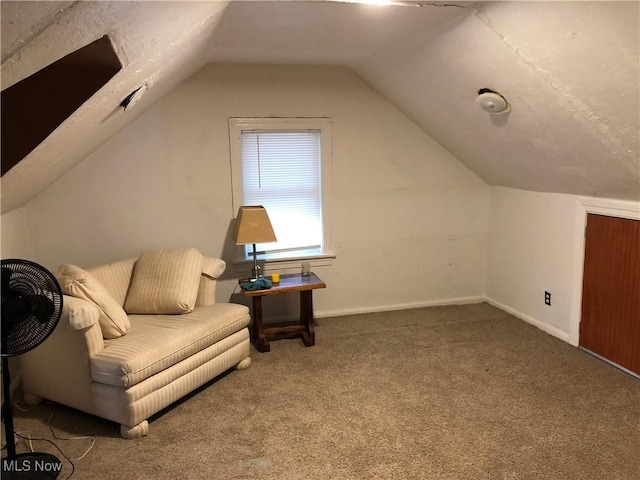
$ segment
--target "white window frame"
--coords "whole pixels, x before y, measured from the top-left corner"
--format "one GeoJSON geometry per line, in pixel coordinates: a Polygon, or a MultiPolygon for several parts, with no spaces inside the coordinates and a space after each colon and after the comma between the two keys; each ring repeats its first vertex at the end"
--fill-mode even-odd
{"type": "MultiPolygon", "coordinates": [[[[330,232],[330,223],[327,218],[330,208],[332,149],[332,122],[330,118],[322,118],[297,117],[293,118],[231,117],[229,123],[230,154],[232,183],[232,218],[236,216],[239,207],[243,205],[242,143],[242,132],[251,131],[302,131],[307,130],[320,131],[321,153],[321,193],[323,236],[322,248],[318,251],[310,254],[301,254],[295,251],[286,256],[263,253],[258,255],[258,261],[264,262],[266,270],[270,270],[269,264],[275,264],[275,269],[300,268],[300,261],[309,261],[313,266],[330,265],[335,257],[330,232]]],[[[234,264],[247,267],[252,261],[251,256],[246,254],[246,249],[239,245],[236,250],[234,264]]]]}

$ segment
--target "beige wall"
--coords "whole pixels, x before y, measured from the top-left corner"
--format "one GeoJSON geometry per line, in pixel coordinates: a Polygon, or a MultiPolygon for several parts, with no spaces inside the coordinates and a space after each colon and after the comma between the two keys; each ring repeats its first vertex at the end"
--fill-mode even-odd
{"type": "Polygon", "coordinates": [[[2,216],[2,256],[33,259],[52,269],[64,261],[89,266],[138,254],[147,249],[194,245],[206,254],[223,257],[231,264],[218,294],[221,301],[232,297],[238,274],[231,263],[233,248],[226,233],[234,214],[232,210],[227,119],[231,116],[330,116],[333,120],[333,149],[331,226],[337,257],[333,265],[314,268],[330,287],[314,296],[318,315],[395,308],[483,298],[570,343],[577,343],[583,254],[582,234],[585,211],[602,209],[612,215],[640,215],[638,202],[620,202],[562,194],[540,193],[486,185],[351,72],[341,68],[209,66],[188,80],[24,208],[2,216]],[[544,305],[544,290],[552,293],[552,306],[544,305]]]}
{"type": "Polygon", "coordinates": [[[627,218],[640,219],[640,203],[563,194],[540,193],[501,187],[490,187],[489,227],[486,294],[491,303],[531,323],[561,339],[577,345],[579,337],[578,333],[581,311],[582,277],[584,262],[584,231],[587,212],[627,218]],[[551,292],[551,306],[544,305],[544,291],[551,292]]]}
{"type": "Polygon", "coordinates": [[[572,277],[575,245],[574,236],[577,197],[572,195],[539,193],[500,187],[492,187],[490,205],[490,230],[488,255],[487,296],[497,305],[531,321],[551,333],[566,340],[568,339],[572,289],[576,288],[572,277]],[[544,291],[551,292],[551,306],[544,305],[544,291]]]}
{"type": "MultiPolygon", "coordinates": [[[[314,296],[317,314],[364,311],[480,298],[484,295],[489,189],[484,183],[350,70],[329,67],[208,66],[187,80],[24,208],[36,258],[50,269],[65,261],[86,267],[131,256],[148,249],[193,246],[205,253],[231,261],[233,248],[227,237],[232,216],[228,129],[228,117],[294,116],[331,117],[333,121],[333,152],[330,225],[337,257],[332,265],[315,268],[330,287],[314,296]]],[[[220,300],[230,299],[238,275],[231,264],[219,292],[220,300]]]]}
{"type": "Polygon", "coordinates": [[[29,240],[25,209],[20,208],[1,216],[0,224],[0,255],[2,259],[15,258],[37,261],[29,240]]]}

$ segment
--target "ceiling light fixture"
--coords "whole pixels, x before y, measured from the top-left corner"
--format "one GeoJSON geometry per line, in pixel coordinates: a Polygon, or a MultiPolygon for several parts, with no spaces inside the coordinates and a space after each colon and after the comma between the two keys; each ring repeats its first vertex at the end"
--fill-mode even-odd
{"type": "Polygon", "coordinates": [[[491,114],[501,114],[509,112],[511,108],[507,100],[499,93],[487,88],[483,88],[478,91],[478,96],[476,100],[482,110],[491,114]]]}
{"type": "Polygon", "coordinates": [[[134,105],[138,103],[149,87],[145,83],[130,93],[119,105],[126,111],[130,110],[134,105]]]}

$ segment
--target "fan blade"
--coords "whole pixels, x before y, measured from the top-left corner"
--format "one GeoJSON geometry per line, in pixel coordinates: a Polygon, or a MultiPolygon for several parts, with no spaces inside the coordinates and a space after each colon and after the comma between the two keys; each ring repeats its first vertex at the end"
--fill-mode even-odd
{"type": "Polygon", "coordinates": [[[63,297],[60,286],[54,275],[44,267],[28,260],[18,259],[1,259],[2,296],[0,325],[1,329],[0,344],[0,356],[5,357],[20,355],[34,349],[48,337],[55,329],[62,313],[63,297]]]}
{"type": "Polygon", "coordinates": [[[42,323],[48,322],[54,312],[55,308],[54,304],[51,299],[44,295],[27,295],[31,308],[31,313],[36,319],[42,323]]]}
{"type": "Polygon", "coordinates": [[[8,297],[3,299],[2,303],[3,323],[8,323],[7,328],[3,324],[3,330],[11,330],[13,326],[26,320],[31,316],[35,317],[40,323],[46,323],[54,312],[55,306],[51,299],[44,295],[20,295],[10,291],[8,297]]]}
{"type": "Polygon", "coordinates": [[[12,295],[11,290],[7,296],[3,295],[2,302],[2,323],[3,331],[9,329],[13,328],[14,325],[27,319],[31,314],[32,309],[28,299],[20,295],[12,295]]]}

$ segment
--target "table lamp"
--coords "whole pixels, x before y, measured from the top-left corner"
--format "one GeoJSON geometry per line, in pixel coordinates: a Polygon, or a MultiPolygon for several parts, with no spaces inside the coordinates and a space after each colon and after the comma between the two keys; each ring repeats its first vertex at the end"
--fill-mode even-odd
{"type": "Polygon", "coordinates": [[[262,277],[257,260],[256,243],[265,243],[278,241],[277,240],[266,210],[263,206],[241,206],[237,215],[232,234],[233,239],[237,245],[242,245],[253,244],[253,265],[250,279],[255,280],[262,277]]]}

